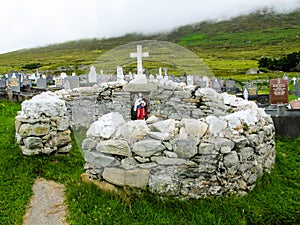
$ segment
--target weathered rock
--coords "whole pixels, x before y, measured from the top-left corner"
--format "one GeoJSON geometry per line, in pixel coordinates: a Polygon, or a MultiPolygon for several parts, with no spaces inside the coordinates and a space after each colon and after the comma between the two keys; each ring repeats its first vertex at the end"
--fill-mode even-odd
{"type": "Polygon", "coordinates": [[[65,105],[65,101],[61,100],[55,93],[48,91],[50,92],[43,92],[39,95],[34,96],[31,100],[26,100],[22,103],[22,107],[21,116],[27,118],[38,118],[42,116],[43,114],[49,117],[54,116],[63,116],[67,114],[67,109],[65,105]]]}
{"type": "Polygon", "coordinates": [[[89,163],[98,167],[116,166],[120,165],[120,162],[113,157],[106,155],[105,155],[101,153],[85,151],[84,152],[85,161],[89,163]]]}
{"type": "Polygon", "coordinates": [[[152,123],[151,129],[152,131],[157,132],[169,133],[172,136],[174,136],[175,128],[176,128],[175,125],[175,120],[173,119],[167,119],[169,120],[165,120],[157,122],[153,124],[152,123]]]}
{"type": "Polygon", "coordinates": [[[106,153],[114,155],[118,155],[127,157],[131,157],[131,152],[128,144],[127,141],[123,140],[109,140],[105,141],[102,141],[97,144],[96,149],[99,152],[106,153]]]}
{"type": "Polygon", "coordinates": [[[55,144],[58,147],[64,146],[69,144],[72,141],[70,135],[66,132],[58,132],[54,138],[55,144]]]}
{"type": "Polygon", "coordinates": [[[193,140],[199,143],[201,137],[202,138],[204,136],[208,128],[208,125],[205,123],[201,121],[194,119],[188,119],[184,118],[183,120],[182,118],[182,123],[184,128],[185,128],[188,138],[193,140]]]}
{"type": "Polygon", "coordinates": [[[149,137],[159,140],[163,141],[164,140],[169,140],[171,136],[169,133],[157,132],[148,132],[147,135],[148,133],[149,137]]]}
{"type": "Polygon", "coordinates": [[[165,150],[165,146],[160,143],[162,142],[155,140],[141,140],[143,141],[135,142],[131,151],[142,157],[150,157],[155,154],[164,150],[165,150]]]}
{"type": "Polygon", "coordinates": [[[216,154],[219,152],[215,149],[215,145],[212,143],[208,143],[202,142],[204,143],[200,143],[198,150],[198,153],[201,154],[216,154]]]}
{"type": "Polygon", "coordinates": [[[85,150],[92,150],[96,148],[97,143],[98,142],[92,139],[88,138],[86,139],[84,139],[82,143],[82,148],[85,150]]]}
{"type": "Polygon", "coordinates": [[[117,133],[116,132],[116,137],[119,139],[123,139],[127,140],[130,144],[136,141],[141,140],[145,137],[150,130],[147,125],[145,120],[136,120],[134,121],[130,121],[119,127],[117,133]]]}
{"type": "Polygon", "coordinates": [[[229,151],[233,150],[234,146],[234,142],[226,138],[222,138],[218,137],[215,139],[215,143],[216,149],[218,149],[220,152],[225,154],[231,152],[229,151]]]}
{"type": "Polygon", "coordinates": [[[180,165],[184,164],[187,160],[179,158],[172,158],[160,156],[153,156],[152,158],[151,156],[151,161],[155,162],[161,165],[180,165]]]}
{"type": "Polygon", "coordinates": [[[209,125],[209,133],[213,135],[216,135],[222,131],[227,127],[227,122],[225,122],[225,121],[218,118],[214,116],[208,116],[206,119],[206,121],[209,125]]]}
{"type": "Polygon", "coordinates": [[[29,138],[24,139],[24,143],[26,148],[31,149],[39,149],[43,147],[42,139],[38,137],[27,137],[29,138]]]}
{"type": "Polygon", "coordinates": [[[146,188],[148,184],[149,176],[149,170],[145,169],[138,169],[126,170],[118,168],[108,167],[107,166],[104,170],[102,175],[105,180],[109,182],[118,186],[127,186],[141,188],[146,188]]]}
{"type": "Polygon", "coordinates": [[[187,140],[176,140],[174,146],[174,152],[179,156],[177,157],[184,158],[191,158],[197,154],[197,150],[196,141],[189,139],[185,139],[187,140]]]}
{"type": "Polygon", "coordinates": [[[230,152],[230,153],[224,156],[224,166],[228,168],[233,166],[237,166],[239,164],[239,160],[237,152],[233,151],[230,152]]]}
{"type": "Polygon", "coordinates": [[[59,131],[63,131],[69,128],[70,124],[70,118],[68,116],[65,116],[61,117],[57,117],[56,120],[57,130],[59,131]]]}
{"type": "Polygon", "coordinates": [[[109,139],[117,130],[119,126],[124,124],[125,122],[124,118],[123,117],[120,113],[113,112],[104,115],[97,120],[96,122],[92,123],[91,127],[89,128],[87,132],[87,136],[96,137],[101,137],[107,139],[109,139]]]}

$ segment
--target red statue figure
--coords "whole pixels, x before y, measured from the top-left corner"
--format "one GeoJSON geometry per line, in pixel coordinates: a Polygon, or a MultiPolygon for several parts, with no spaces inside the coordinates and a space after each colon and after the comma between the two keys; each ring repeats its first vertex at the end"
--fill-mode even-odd
{"type": "Polygon", "coordinates": [[[139,93],[139,98],[135,101],[134,110],[135,112],[136,110],[136,114],[137,120],[147,120],[148,118],[147,110],[147,106],[146,99],[142,97],[142,95],[143,94],[139,93]]]}

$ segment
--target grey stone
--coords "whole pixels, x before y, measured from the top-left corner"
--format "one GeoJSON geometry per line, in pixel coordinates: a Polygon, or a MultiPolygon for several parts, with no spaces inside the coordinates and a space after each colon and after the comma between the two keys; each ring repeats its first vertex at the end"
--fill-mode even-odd
{"type": "Polygon", "coordinates": [[[218,151],[216,151],[215,146],[213,143],[208,143],[202,142],[204,143],[200,143],[198,150],[198,153],[201,154],[218,154],[218,151]]]}
{"type": "Polygon", "coordinates": [[[114,184],[118,186],[127,186],[141,188],[146,188],[148,184],[149,176],[149,170],[145,169],[138,169],[126,170],[118,168],[108,167],[107,166],[104,170],[102,175],[104,179],[110,183],[114,184]]]}
{"type": "Polygon", "coordinates": [[[188,119],[184,118],[183,120],[182,118],[182,123],[184,128],[185,128],[188,138],[194,140],[198,143],[200,140],[205,134],[208,128],[208,125],[205,123],[201,121],[194,119],[188,119]]]}
{"type": "Polygon", "coordinates": [[[71,151],[72,147],[72,145],[70,144],[67,145],[57,149],[57,153],[69,153],[71,151]]]}
{"type": "Polygon", "coordinates": [[[148,133],[149,137],[159,140],[163,141],[164,140],[169,140],[171,135],[169,133],[157,132],[148,132],[147,135],[148,133]]]}
{"type": "Polygon", "coordinates": [[[164,155],[170,158],[178,158],[178,155],[175,153],[171,151],[163,151],[164,155]]]}
{"type": "Polygon", "coordinates": [[[67,132],[58,132],[54,138],[55,144],[58,147],[64,146],[69,144],[69,142],[70,144],[72,140],[71,139],[70,134],[67,133],[67,132]]]}
{"type": "Polygon", "coordinates": [[[153,169],[151,172],[149,179],[149,188],[150,192],[154,193],[172,195],[177,195],[180,191],[180,179],[178,175],[178,171],[177,167],[170,166],[172,167],[158,167],[157,169],[153,169]]]}
{"type": "Polygon", "coordinates": [[[118,155],[122,156],[129,157],[131,156],[131,152],[128,144],[127,141],[123,140],[108,140],[106,141],[102,141],[97,144],[96,149],[99,152],[106,153],[114,155],[118,155]]]}
{"type": "Polygon", "coordinates": [[[162,142],[155,140],[141,140],[143,141],[135,142],[131,151],[138,155],[142,157],[150,157],[155,154],[159,152],[162,152],[165,148],[165,146],[160,143],[162,142]]]}
{"type": "Polygon", "coordinates": [[[172,158],[160,156],[153,156],[152,158],[151,156],[151,161],[155,162],[161,165],[181,165],[185,163],[186,161],[185,159],[177,158],[172,158]]]}
{"type": "Polygon", "coordinates": [[[83,140],[82,144],[82,148],[85,150],[92,150],[96,148],[97,143],[98,142],[94,140],[89,138],[87,138],[83,140]]]}
{"type": "Polygon", "coordinates": [[[26,148],[29,149],[39,149],[43,147],[42,139],[38,137],[29,137],[25,139],[24,138],[24,143],[26,148]]]}
{"type": "Polygon", "coordinates": [[[234,146],[234,142],[226,138],[221,138],[219,137],[215,139],[215,143],[216,149],[220,150],[220,152],[224,154],[225,153],[229,153],[232,149],[233,151],[234,146]]]}
{"type": "Polygon", "coordinates": [[[240,161],[242,162],[249,161],[253,161],[254,159],[254,149],[250,147],[244,147],[246,148],[242,148],[240,151],[240,161]]]}
{"type": "Polygon", "coordinates": [[[178,156],[180,158],[191,158],[197,154],[197,148],[196,143],[195,141],[190,139],[185,139],[187,140],[176,140],[174,146],[174,151],[178,156]]]}
{"type": "Polygon", "coordinates": [[[228,168],[230,167],[237,166],[239,164],[239,160],[237,152],[233,151],[230,152],[230,153],[224,156],[224,166],[228,168]]]}
{"type": "Polygon", "coordinates": [[[113,157],[106,155],[105,155],[101,153],[85,151],[84,152],[85,161],[91,164],[101,168],[101,167],[112,166],[116,166],[120,165],[120,162],[113,157]]]}
{"type": "Polygon", "coordinates": [[[59,131],[63,131],[69,128],[70,124],[70,118],[66,116],[62,117],[58,117],[56,121],[57,126],[57,130],[59,131]]]}

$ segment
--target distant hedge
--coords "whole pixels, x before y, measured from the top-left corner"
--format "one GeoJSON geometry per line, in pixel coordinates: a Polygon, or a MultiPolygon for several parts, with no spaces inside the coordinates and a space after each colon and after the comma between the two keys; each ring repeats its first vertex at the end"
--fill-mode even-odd
{"type": "Polygon", "coordinates": [[[258,67],[261,68],[266,68],[270,70],[277,70],[287,72],[300,72],[300,51],[298,52],[294,52],[290,54],[283,56],[279,58],[266,57],[262,57],[258,62],[258,67]]]}

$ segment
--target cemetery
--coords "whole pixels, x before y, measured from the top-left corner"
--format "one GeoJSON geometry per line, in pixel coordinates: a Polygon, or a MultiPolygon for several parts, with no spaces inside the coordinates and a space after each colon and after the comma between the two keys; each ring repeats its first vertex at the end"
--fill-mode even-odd
{"type": "MultiPolygon", "coordinates": [[[[264,109],[249,99],[258,98],[257,89],[245,86],[241,97],[236,96],[238,89],[233,81],[222,82],[215,78],[203,77],[197,81],[200,85],[195,85],[194,76],[190,75],[178,79],[172,79],[167,72],[162,76],[161,68],[156,76],[144,74],[142,58],[151,56],[151,52],[144,55],[141,46],[137,46],[137,53],[129,55],[137,58],[138,74],[126,81],[121,67],[117,67],[117,76],[106,75],[105,82],[100,82],[95,67],[91,66],[90,73],[80,82],[80,76],[67,76],[59,83],[62,87],[54,92],[46,91],[23,102],[21,110],[15,121],[16,139],[24,155],[32,155],[69,154],[72,148],[71,139],[71,130],[76,133],[76,130],[85,129],[85,136],[80,143],[85,161],[85,172],[89,178],[112,184],[118,187],[127,187],[146,189],[155,194],[183,199],[197,199],[209,196],[244,195],[253,189],[257,180],[264,174],[270,172],[275,162],[275,145],[276,123],[273,118],[284,115],[284,119],[292,117],[286,114],[290,110],[295,112],[295,118],[300,119],[297,108],[298,100],[291,103],[292,110],[287,108],[287,80],[280,79],[270,80],[271,92],[270,99],[273,104],[264,109]],[[267,111],[274,113],[271,118],[267,111]]],[[[281,121],[276,126],[283,126],[281,121]]]]}

